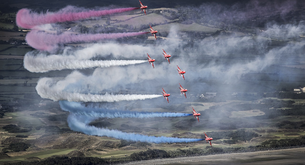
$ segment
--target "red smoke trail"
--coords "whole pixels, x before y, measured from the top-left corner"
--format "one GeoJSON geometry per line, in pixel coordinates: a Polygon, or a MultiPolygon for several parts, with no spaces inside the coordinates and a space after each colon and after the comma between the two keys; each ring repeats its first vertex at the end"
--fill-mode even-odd
{"type": "Polygon", "coordinates": [[[132,7],[130,8],[121,8],[106,10],[101,10],[95,11],[91,10],[82,12],[72,12],[70,11],[66,12],[62,11],[54,13],[49,13],[43,14],[33,13],[28,9],[24,8],[19,10],[16,16],[16,22],[19,27],[26,28],[32,28],[35,26],[43,24],[54,23],[59,22],[74,21],[88,18],[92,17],[96,17],[104,15],[109,15],[111,14],[125,12],[138,9],[140,8],[132,7]]]}
{"type": "Polygon", "coordinates": [[[70,34],[64,33],[59,35],[42,32],[40,31],[33,30],[26,35],[26,40],[29,45],[36,49],[49,51],[54,50],[57,46],[57,44],[61,44],[79,42],[85,42],[96,41],[106,39],[114,39],[118,38],[136,36],[149,33],[150,32],[139,32],[119,33],[99,34],[70,34]]]}

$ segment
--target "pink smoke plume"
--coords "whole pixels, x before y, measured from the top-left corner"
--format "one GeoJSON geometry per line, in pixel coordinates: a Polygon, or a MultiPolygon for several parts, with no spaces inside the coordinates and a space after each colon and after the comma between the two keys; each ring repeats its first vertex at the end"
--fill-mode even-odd
{"type": "Polygon", "coordinates": [[[73,21],[84,19],[92,17],[96,17],[104,15],[108,15],[116,13],[120,13],[129,11],[139,9],[138,7],[132,7],[128,8],[121,8],[105,10],[98,10],[96,11],[92,10],[80,12],[67,11],[63,10],[55,13],[49,12],[45,14],[42,14],[34,13],[28,9],[24,8],[19,10],[16,16],[16,22],[18,26],[23,28],[27,28],[29,29],[34,27],[35,26],[44,24],[60,22],[73,21]]]}
{"type": "Polygon", "coordinates": [[[31,30],[26,36],[26,40],[29,45],[36,49],[41,50],[50,51],[54,50],[57,46],[57,44],[73,43],[78,42],[88,42],[107,39],[114,39],[118,38],[136,36],[146,34],[150,32],[139,32],[119,33],[99,34],[70,34],[64,33],[59,35],[42,32],[43,31],[31,30]]]}

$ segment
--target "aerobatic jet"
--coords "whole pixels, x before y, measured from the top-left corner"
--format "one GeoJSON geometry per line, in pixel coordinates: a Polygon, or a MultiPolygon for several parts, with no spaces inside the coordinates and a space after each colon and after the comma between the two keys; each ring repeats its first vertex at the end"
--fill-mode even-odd
{"type": "Polygon", "coordinates": [[[141,2],[140,0],[139,0],[140,6],[140,8],[143,12],[144,10],[144,12],[146,16],[146,12],[147,6],[144,6],[141,2]]]}
{"type": "Polygon", "coordinates": [[[180,87],[179,87],[181,94],[184,94],[185,98],[187,98],[186,94],[187,90],[186,88],[185,90],[179,82],[180,87]]]}
{"type": "Polygon", "coordinates": [[[150,25],[150,32],[155,38],[156,40],[156,34],[158,31],[153,30],[153,29],[150,25]]]}
{"type": "Polygon", "coordinates": [[[180,76],[182,76],[185,81],[184,73],[185,75],[186,72],[181,70],[177,64],[177,68],[179,68],[177,70],[180,76]]]}
{"type": "Polygon", "coordinates": [[[205,139],[207,143],[210,143],[211,147],[212,145],[211,141],[214,139],[212,137],[208,137],[204,131],[205,137],[205,139]]]}
{"type": "Polygon", "coordinates": [[[166,93],[164,89],[162,87],[163,92],[162,90],[162,93],[164,97],[164,99],[166,99],[169,104],[169,99],[167,98],[171,95],[167,93],[166,93]]]}
{"type": "Polygon", "coordinates": [[[196,112],[192,106],[193,112],[193,113],[194,118],[198,118],[197,119],[199,123],[199,117],[201,114],[196,112]]]}
{"type": "Polygon", "coordinates": [[[164,50],[165,49],[162,49],[163,51],[164,58],[168,60],[169,64],[170,62],[169,57],[170,59],[171,55],[166,53],[164,50]]]}
{"type": "Polygon", "coordinates": [[[148,61],[152,66],[154,69],[154,63],[152,62],[155,62],[155,59],[153,59],[149,56],[148,52],[147,54],[148,58],[147,56],[148,61]]]}

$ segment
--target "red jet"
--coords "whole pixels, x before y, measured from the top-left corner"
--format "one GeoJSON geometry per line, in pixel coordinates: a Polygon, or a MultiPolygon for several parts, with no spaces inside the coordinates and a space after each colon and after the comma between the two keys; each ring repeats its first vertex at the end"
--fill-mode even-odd
{"type": "Polygon", "coordinates": [[[156,40],[156,34],[158,31],[153,30],[153,29],[150,25],[150,32],[155,38],[156,40]]]}
{"type": "Polygon", "coordinates": [[[180,87],[179,87],[181,94],[184,94],[185,98],[187,98],[186,94],[187,90],[186,88],[185,90],[179,82],[180,87]]]}
{"type": "Polygon", "coordinates": [[[152,62],[155,62],[155,59],[153,59],[149,56],[148,52],[147,54],[148,58],[147,56],[148,61],[153,67],[154,69],[154,63],[152,62]]]}
{"type": "Polygon", "coordinates": [[[168,96],[169,98],[170,94],[166,93],[164,89],[162,87],[163,92],[162,90],[162,93],[164,97],[165,100],[165,97],[167,101],[169,104],[168,96]]]}
{"type": "Polygon", "coordinates": [[[170,62],[169,57],[170,59],[171,55],[166,53],[164,50],[165,49],[162,49],[163,51],[164,58],[168,60],[169,64],[170,62]]]}
{"type": "Polygon", "coordinates": [[[212,147],[212,143],[210,142],[214,139],[212,137],[208,137],[206,134],[207,133],[204,133],[205,135],[205,139],[208,144],[209,142],[212,147]]]}
{"type": "Polygon", "coordinates": [[[199,123],[199,117],[201,114],[196,112],[192,106],[193,112],[193,113],[194,118],[198,118],[197,119],[199,123]]]}
{"type": "Polygon", "coordinates": [[[141,2],[140,0],[139,0],[140,6],[140,10],[141,8],[142,12],[143,10],[146,15],[146,10],[144,9],[147,9],[147,6],[144,6],[141,2]]]}
{"type": "Polygon", "coordinates": [[[179,68],[177,70],[180,76],[182,76],[185,81],[184,73],[185,75],[186,72],[181,70],[177,64],[177,68],[179,68]]]}

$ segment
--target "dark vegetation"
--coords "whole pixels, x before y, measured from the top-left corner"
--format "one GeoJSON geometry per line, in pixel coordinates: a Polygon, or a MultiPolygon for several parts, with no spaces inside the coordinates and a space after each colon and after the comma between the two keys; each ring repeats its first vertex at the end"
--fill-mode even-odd
{"type": "Polygon", "coordinates": [[[10,133],[22,133],[31,131],[31,129],[23,129],[17,126],[17,125],[10,124],[2,127],[4,130],[9,132],[10,133]]]}
{"type": "Polygon", "coordinates": [[[300,146],[304,146],[305,144],[305,136],[302,136],[298,138],[285,139],[275,140],[268,140],[264,142],[260,145],[256,146],[259,148],[266,148],[264,149],[273,148],[280,148],[289,147],[300,146]]]}
{"type": "Polygon", "coordinates": [[[26,151],[26,148],[27,150],[30,146],[30,144],[22,142],[17,142],[19,143],[11,143],[7,148],[3,148],[2,151],[2,152],[6,153],[9,152],[13,152],[26,151]]]}
{"type": "Polygon", "coordinates": [[[105,160],[100,158],[86,157],[71,157],[73,158],[65,157],[53,157],[38,161],[22,162],[14,163],[7,163],[4,165],[105,165],[110,164],[109,162],[105,160]]]}
{"type": "Polygon", "coordinates": [[[160,158],[167,158],[171,156],[167,153],[167,152],[163,150],[153,149],[148,149],[147,151],[143,151],[136,153],[131,154],[130,157],[133,160],[144,160],[160,158]]]}
{"type": "Polygon", "coordinates": [[[0,159],[6,159],[11,157],[6,154],[7,153],[0,152],[0,159]]]}

